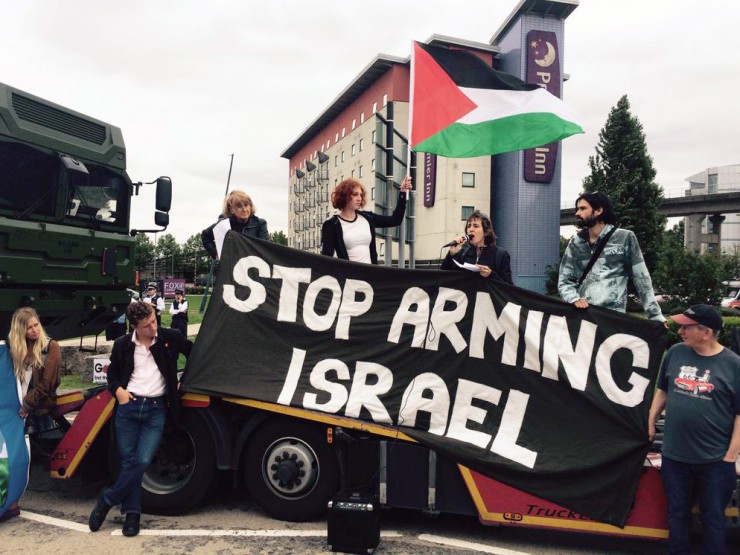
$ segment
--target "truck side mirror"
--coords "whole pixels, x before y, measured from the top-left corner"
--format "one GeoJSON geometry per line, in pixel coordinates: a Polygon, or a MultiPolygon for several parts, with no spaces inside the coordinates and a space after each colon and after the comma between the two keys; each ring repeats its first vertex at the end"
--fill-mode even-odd
{"type": "MultiPolygon", "coordinates": [[[[156,181],[156,211],[169,212],[171,207],[172,195],[172,183],[170,177],[158,177],[156,181]]],[[[158,215],[159,214],[155,214],[155,222],[158,215]]],[[[168,225],[166,224],[157,224],[160,225],[168,225]]]]}
{"type": "Polygon", "coordinates": [[[155,225],[165,227],[167,227],[169,223],[169,215],[164,212],[157,211],[155,214],[155,225]]]}

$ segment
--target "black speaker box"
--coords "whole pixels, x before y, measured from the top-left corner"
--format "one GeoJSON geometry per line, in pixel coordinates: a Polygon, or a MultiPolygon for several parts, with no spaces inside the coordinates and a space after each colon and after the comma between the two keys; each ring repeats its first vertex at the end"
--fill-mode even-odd
{"type": "Polygon", "coordinates": [[[380,538],[380,523],[377,496],[355,492],[339,492],[328,504],[328,538],[327,542],[333,552],[359,553],[364,554],[370,553],[378,546],[380,538]]]}

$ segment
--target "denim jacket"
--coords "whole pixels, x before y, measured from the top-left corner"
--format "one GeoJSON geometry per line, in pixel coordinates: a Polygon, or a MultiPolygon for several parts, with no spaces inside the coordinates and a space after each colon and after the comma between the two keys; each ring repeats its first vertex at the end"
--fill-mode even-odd
{"type": "Polygon", "coordinates": [[[581,298],[585,299],[589,304],[621,312],[626,312],[628,280],[631,278],[647,315],[652,320],[665,321],[655,296],[650,275],[644,261],[636,236],[632,231],[621,229],[615,230],[589,273],[579,288],[577,286],[578,280],[589,262],[593,251],[614,226],[606,224],[593,247],[588,244],[588,230],[583,230],[572,237],[560,264],[558,286],[559,293],[563,301],[571,304],[581,298]]]}

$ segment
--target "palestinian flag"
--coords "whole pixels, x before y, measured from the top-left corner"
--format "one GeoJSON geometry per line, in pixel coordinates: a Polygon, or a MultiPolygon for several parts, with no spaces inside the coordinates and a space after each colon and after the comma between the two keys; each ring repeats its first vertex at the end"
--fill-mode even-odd
{"type": "Polygon", "coordinates": [[[576,133],[583,133],[576,116],[561,100],[537,85],[528,84],[513,76],[493,69],[477,56],[467,51],[444,49],[414,42],[411,66],[411,147],[414,151],[430,153],[452,158],[483,156],[533,148],[564,139],[576,133]]]}

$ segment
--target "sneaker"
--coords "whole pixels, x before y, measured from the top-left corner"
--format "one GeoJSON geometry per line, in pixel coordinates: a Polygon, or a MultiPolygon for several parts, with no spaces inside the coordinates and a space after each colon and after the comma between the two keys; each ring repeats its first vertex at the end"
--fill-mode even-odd
{"type": "Polygon", "coordinates": [[[102,493],[101,493],[92,512],[89,517],[89,527],[92,532],[97,531],[102,525],[105,520],[108,513],[111,508],[111,506],[107,504],[102,493]]]}
{"type": "Polygon", "coordinates": [[[125,521],[122,530],[123,535],[129,537],[135,536],[139,534],[140,528],[140,513],[127,513],[125,517],[125,521]]]}

